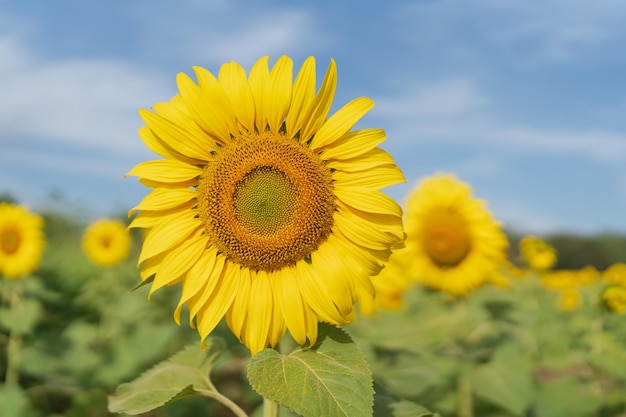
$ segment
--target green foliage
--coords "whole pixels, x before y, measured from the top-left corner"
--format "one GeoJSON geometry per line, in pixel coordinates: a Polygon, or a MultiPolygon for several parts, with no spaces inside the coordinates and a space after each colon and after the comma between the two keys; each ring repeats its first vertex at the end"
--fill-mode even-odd
{"type": "Polygon", "coordinates": [[[357,346],[348,335],[338,328],[323,323],[320,324],[318,340],[314,346],[297,349],[288,355],[282,355],[275,350],[265,349],[253,357],[248,368],[248,377],[253,388],[266,398],[277,402],[282,406],[290,409],[305,417],[324,417],[372,416],[373,391],[371,375],[364,357],[357,346]]]}
{"type": "Polygon", "coordinates": [[[125,413],[133,415],[144,413],[153,410],[178,399],[205,391],[215,392],[215,388],[209,378],[209,373],[217,358],[225,348],[225,342],[218,338],[211,338],[206,341],[208,349],[201,349],[197,344],[189,346],[169,359],[160,363],[144,373],[132,382],[120,385],[115,392],[109,399],[109,411],[117,413],[125,413]]]}
{"type": "MultiPolygon", "coordinates": [[[[212,347],[201,351],[196,330],[174,324],[172,314],[181,293],[174,288],[159,291],[147,301],[148,287],[141,287],[136,265],[138,243],[128,261],[106,270],[90,264],[81,251],[80,239],[86,223],[81,217],[44,212],[48,244],[42,265],[34,275],[17,281],[0,280],[0,414],[18,417],[106,417],[147,412],[151,417],[217,416],[232,417],[234,412],[221,402],[227,396],[248,416],[259,417],[264,413],[260,393],[282,405],[281,417],[310,416],[358,416],[390,417],[439,416],[542,417],[576,416],[585,417],[614,417],[626,414],[626,323],[625,316],[604,311],[597,299],[603,287],[601,282],[580,288],[584,302],[578,310],[564,312],[555,307],[557,293],[541,287],[539,277],[531,273],[514,280],[511,288],[482,287],[463,300],[414,287],[406,295],[406,309],[396,312],[381,312],[372,317],[356,317],[354,323],[341,329],[321,323],[319,340],[314,346],[300,347],[287,354],[267,349],[252,358],[222,322],[208,340],[212,347]],[[5,383],[9,348],[20,351],[16,383],[5,383]]],[[[593,237],[561,236],[547,237],[559,252],[560,267],[575,268],[589,264],[601,269],[611,262],[626,261],[626,239],[610,235],[593,237]]]]}

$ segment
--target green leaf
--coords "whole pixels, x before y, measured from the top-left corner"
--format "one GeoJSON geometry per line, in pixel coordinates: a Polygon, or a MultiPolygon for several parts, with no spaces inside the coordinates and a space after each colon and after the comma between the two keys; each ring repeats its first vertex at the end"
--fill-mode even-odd
{"type": "Polygon", "coordinates": [[[20,386],[13,384],[0,384],[0,404],[3,415],[5,413],[13,417],[26,417],[33,414],[30,406],[26,395],[20,386]]]}
{"type": "Polygon", "coordinates": [[[42,307],[40,301],[33,299],[26,299],[11,309],[0,309],[0,325],[11,330],[21,334],[31,333],[42,314],[42,307]]]}
{"type": "Polygon", "coordinates": [[[206,340],[207,348],[201,350],[197,344],[188,346],[167,360],[158,364],[130,383],[121,384],[117,389],[114,395],[108,397],[108,407],[110,412],[123,413],[134,415],[144,413],[186,396],[194,395],[197,389],[215,391],[208,375],[219,354],[225,349],[225,342],[219,338],[211,338],[206,340]]]}
{"type": "Polygon", "coordinates": [[[538,417],[564,417],[579,416],[596,415],[598,409],[602,404],[602,399],[593,384],[587,384],[573,377],[564,377],[551,381],[545,381],[541,383],[541,387],[536,404],[536,409],[534,414],[538,417]]]}
{"type": "Polygon", "coordinates": [[[498,349],[492,361],[479,367],[470,375],[472,387],[476,395],[492,403],[501,407],[516,416],[522,416],[534,397],[534,392],[532,376],[533,366],[532,361],[516,346],[512,344],[505,344],[498,349]]]}
{"type": "Polygon", "coordinates": [[[384,395],[380,396],[377,393],[375,397],[374,417],[439,417],[439,415],[431,412],[422,406],[407,400],[399,400],[392,397],[384,395]]]}
{"type": "Polygon", "coordinates": [[[305,417],[357,417],[373,415],[373,397],[374,393],[371,375],[364,357],[358,347],[344,331],[331,325],[320,322],[318,340],[311,348],[300,348],[288,355],[281,355],[276,350],[266,349],[253,356],[248,368],[248,378],[253,388],[264,397],[298,413],[305,417]]]}

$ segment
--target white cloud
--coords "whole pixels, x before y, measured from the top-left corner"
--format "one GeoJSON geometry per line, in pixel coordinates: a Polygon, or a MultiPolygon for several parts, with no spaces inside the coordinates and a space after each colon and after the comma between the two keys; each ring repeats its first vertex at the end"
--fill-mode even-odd
{"type": "Polygon", "coordinates": [[[526,65],[543,61],[567,61],[580,58],[600,45],[625,39],[626,35],[626,27],[623,23],[626,18],[626,3],[619,0],[597,0],[592,2],[584,0],[546,0],[539,2],[531,2],[524,0],[477,0],[469,2],[461,0],[442,0],[430,2],[416,2],[401,11],[400,18],[410,18],[414,20],[414,24],[407,28],[407,32],[412,33],[417,30],[422,36],[411,36],[417,42],[428,42],[444,40],[450,50],[464,49],[458,45],[477,45],[476,38],[510,56],[517,55],[518,61],[526,65]],[[471,39],[470,43],[465,41],[471,39]]]}
{"type": "Polygon", "coordinates": [[[137,69],[113,60],[92,60],[76,59],[53,61],[44,61],[30,54],[27,48],[10,38],[0,39],[0,108],[0,132],[4,138],[20,139],[34,137],[51,141],[69,143],[82,147],[105,149],[120,152],[137,151],[142,145],[136,138],[136,131],[141,123],[136,111],[148,103],[165,100],[173,93],[166,90],[164,82],[154,75],[144,74],[137,69]]]}
{"type": "Polygon", "coordinates": [[[520,151],[558,154],[571,153],[581,154],[607,162],[620,163],[626,158],[626,132],[590,127],[583,130],[564,127],[543,128],[513,121],[504,121],[499,119],[499,104],[468,79],[456,78],[428,83],[428,87],[405,91],[395,96],[384,97],[377,101],[377,114],[386,119],[385,123],[389,137],[393,137],[407,145],[428,141],[442,144],[463,145],[472,144],[486,146],[512,152],[520,151]]]}

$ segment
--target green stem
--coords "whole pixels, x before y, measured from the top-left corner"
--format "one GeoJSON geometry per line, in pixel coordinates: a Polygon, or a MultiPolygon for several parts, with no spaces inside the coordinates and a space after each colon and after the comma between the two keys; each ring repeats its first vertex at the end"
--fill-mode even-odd
{"type": "Polygon", "coordinates": [[[238,405],[228,398],[220,393],[216,391],[212,391],[196,389],[197,392],[204,396],[212,398],[218,401],[228,408],[233,412],[235,416],[240,417],[249,417],[238,405]]]}
{"type": "MultiPolygon", "coordinates": [[[[20,334],[14,330],[10,330],[7,346],[7,365],[5,377],[5,384],[18,384],[19,380],[19,372],[21,357],[22,338],[20,334]]],[[[19,308],[20,301],[20,295],[17,289],[10,292],[10,308],[13,313],[19,308]]],[[[21,288],[19,285],[17,288],[21,288]]]]}
{"type": "Polygon", "coordinates": [[[263,417],[278,417],[279,415],[279,408],[278,404],[264,397],[263,410],[263,417]]]}
{"type": "Polygon", "coordinates": [[[459,376],[457,390],[458,388],[458,417],[473,417],[473,404],[472,389],[468,373],[464,372],[459,376]]]}

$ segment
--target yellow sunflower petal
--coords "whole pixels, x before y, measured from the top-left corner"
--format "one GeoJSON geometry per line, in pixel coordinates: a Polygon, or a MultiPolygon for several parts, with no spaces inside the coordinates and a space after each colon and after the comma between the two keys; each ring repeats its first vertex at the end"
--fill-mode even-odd
{"type": "Polygon", "coordinates": [[[255,120],[256,126],[259,131],[264,131],[267,124],[268,102],[268,94],[267,90],[270,82],[270,74],[268,64],[269,57],[265,56],[256,61],[251,70],[249,76],[249,84],[253,94],[255,102],[255,120]]]}
{"type": "Polygon", "coordinates": [[[325,121],[332,104],[336,88],[337,74],[335,61],[331,59],[327,72],[318,93],[310,104],[306,112],[306,122],[301,130],[300,141],[306,142],[318,131],[325,121]]]}
{"type": "Polygon", "coordinates": [[[402,216],[402,209],[392,198],[380,192],[361,188],[340,188],[338,187],[334,190],[337,197],[347,204],[357,209],[373,213],[388,214],[399,216],[402,216]]]}
{"type": "Polygon", "coordinates": [[[277,306],[281,310],[288,329],[294,340],[301,345],[305,344],[308,333],[308,325],[305,308],[300,291],[294,269],[290,268],[281,271],[276,278],[275,290],[277,306]]]}
{"type": "Polygon", "coordinates": [[[174,208],[196,198],[197,192],[188,188],[174,189],[170,189],[156,188],[145,197],[139,204],[129,211],[128,215],[130,216],[139,210],[165,210],[174,208]]]}
{"type": "Polygon", "coordinates": [[[239,277],[241,273],[239,266],[232,265],[227,263],[220,277],[220,281],[206,303],[205,303],[196,316],[198,330],[203,341],[217,325],[228,310],[235,298],[239,277]]]}
{"type": "Polygon", "coordinates": [[[141,109],[140,116],[153,132],[169,146],[181,153],[197,160],[206,160],[209,155],[209,151],[213,150],[215,147],[211,141],[204,135],[194,129],[188,129],[182,126],[172,122],[168,119],[150,111],[141,109]]]}
{"type": "Polygon", "coordinates": [[[200,230],[196,230],[191,236],[184,240],[176,247],[170,249],[162,261],[162,265],[157,272],[149,293],[150,295],[162,287],[172,282],[180,277],[193,267],[194,263],[197,262],[206,246],[206,238],[200,230]]]}
{"type": "Polygon", "coordinates": [[[393,158],[385,151],[379,148],[375,148],[356,157],[345,160],[338,160],[334,159],[328,160],[327,165],[331,169],[349,172],[363,171],[383,165],[395,165],[393,158]]]}
{"type": "Polygon", "coordinates": [[[230,138],[229,124],[226,120],[221,108],[215,106],[218,101],[207,93],[197,85],[184,73],[177,74],[177,84],[184,102],[194,119],[211,138],[222,143],[230,138]],[[205,109],[213,109],[209,112],[205,109]]]}
{"type": "Polygon", "coordinates": [[[154,160],[140,163],[130,170],[125,176],[136,176],[157,182],[172,183],[187,181],[201,175],[202,169],[190,165],[176,160],[154,160]]]}
{"type": "Polygon", "coordinates": [[[305,263],[299,263],[295,265],[296,271],[295,276],[298,281],[298,286],[301,290],[302,297],[306,304],[311,306],[313,310],[317,313],[321,320],[335,324],[345,323],[346,320],[337,307],[328,296],[329,290],[313,273],[310,266],[305,263]]]}
{"type": "Polygon", "coordinates": [[[271,286],[266,271],[260,271],[252,280],[250,292],[255,295],[249,299],[248,311],[255,311],[254,315],[248,315],[244,338],[246,343],[250,350],[252,355],[265,348],[267,342],[269,329],[273,314],[273,299],[271,286]]]}
{"type": "Polygon", "coordinates": [[[181,211],[180,213],[176,213],[161,219],[150,231],[145,238],[138,262],[138,264],[149,258],[170,249],[189,236],[195,231],[201,227],[201,222],[197,219],[192,211],[181,211]]]}
{"type": "Polygon", "coordinates": [[[334,142],[333,145],[324,149],[322,154],[324,159],[338,159],[342,160],[357,157],[373,149],[387,138],[383,129],[364,129],[346,133],[334,142]]]}
{"type": "Polygon", "coordinates": [[[288,112],[291,100],[292,90],[292,81],[293,63],[291,59],[285,56],[281,56],[274,65],[270,74],[270,83],[269,88],[266,93],[267,95],[267,121],[271,131],[278,132],[288,112]]]}
{"type": "Polygon", "coordinates": [[[308,57],[304,62],[295,80],[293,88],[293,96],[291,100],[291,106],[286,118],[286,127],[288,137],[293,138],[301,130],[306,119],[306,112],[315,97],[315,85],[316,81],[315,66],[315,61],[314,57],[308,57]]]}
{"type": "Polygon", "coordinates": [[[336,170],[333,174],[333,178],[336,182],[336,187],[350,188],[353,187],[377,190],[406,181],[401,170],[396,166],[385,165],[373,168],[373,169],[357,173],[356,172],[348,173],[336,170]]]}
{"type": "Polygon", "coordinates": [[[345,105],[330,117],[320,128],[315,134],[310,145],[312,149],[318,149],[329,145],[340,139],[347,132],[375,105],[371,99],[362,97],[354,100],[345,105]]]}
{"type": "Polygon", "coordinates": [[[183,280],[182,294],[174,314],[174,317],[177,324],[180,325],[180,315],[184,304],[193,297],[199,294],[207,284],[208,280],[204,279],[205,274],[207,276],[213,271],[217,258],[217,250],[214,246],[206,249],[192,266],[188,272],[187,279],[183,280]]]}
{"type": "Polygon", "coordinates": [[[210,114],[214,119],[216,124],[220,126],[220,138],[228,139],[230,133],[238,133],[237,118],[227,94],[222,86],[215,76],[207,70],[198,66],[194,66],[193,68],[204,96],[211,101],[206,104],[215,110],[210,114]]]}
{"type": "Polygon", "coordinates": [[[257,273],[252,273],[247,269],[242,269],[239,281],[239,286],[236,292],[236,296],[227,316],[228,325],[232,332],[241,340],[242,338],[243,330],[247,320],[249,310],[248,306],[251,294],[251,289],[253,277],[257,273]]]}
{"type": "Polygon", "coordinates": [[[231,63],[222,65],[219,72],[218,79],[230,100],[238,121],[250,132],[254,131],[255,111],[254,97],[246,78],[246,72],[240,65],[235,62],[229,62],[231,63]]]}

